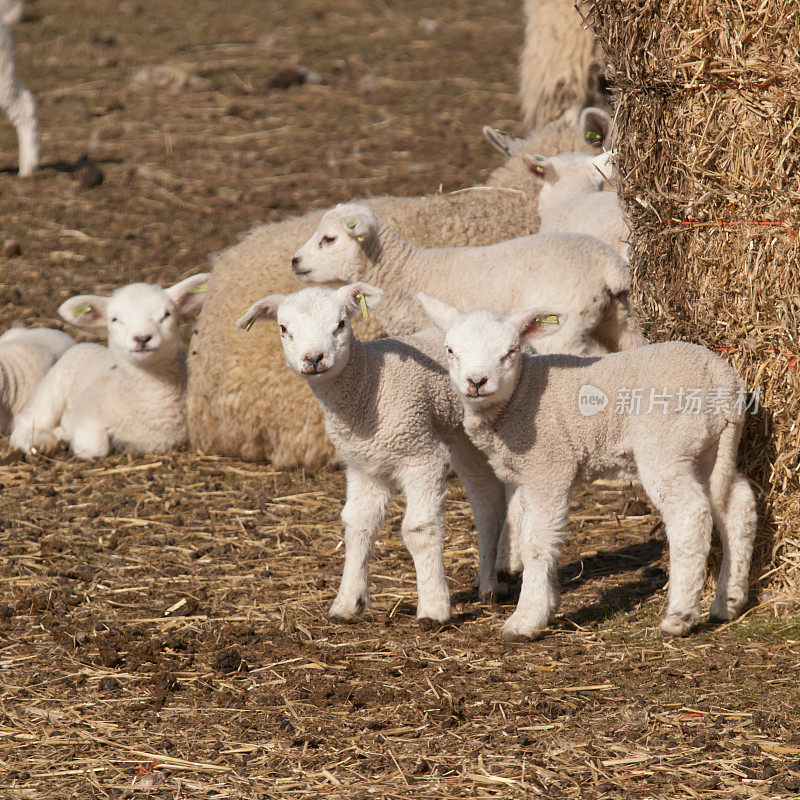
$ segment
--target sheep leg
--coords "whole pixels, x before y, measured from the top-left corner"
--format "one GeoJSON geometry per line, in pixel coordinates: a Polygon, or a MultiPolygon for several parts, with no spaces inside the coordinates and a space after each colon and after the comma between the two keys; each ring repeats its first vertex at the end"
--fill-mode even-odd
{"type": "Polygon", "coordinates": [[[479,545],[479,560],[478,575],[479,593],[482,599],[489,598],[498,592],[497,563],[498,541],[505,514],[505,490],[503,484],[497,479],[486,458],[467,438],[464,437],[451,444],[451,456],[454,469],[463,483],[472,508],[479,545]]]}
{"type": "Polygon", "coordinates": [[[503,640],[514,640],[536,638],[548,624],[560,603],[557,573],[557,559],[565,537],[568,514],[568,487],[561,491],[555,490],[548,496],[534,494],[529,487],[520,487],[517,492],[520,496],[523,512],[519,541],[524,570],[519,601],[516,609],[503,626],[501,633],[503,640]]]}
{"type": "MultiPolygon", "coordinates": [[[[90,460],[107,456],[111,450],[111,443],[107,431],[96,419],[82,419],[71,425],[72,431],[70,438],[71,442],[71,448],[75,456],[81,459],[90,460]]],[[[67,419],[64,424],[68,424],[67,419]]]]}
{"type": "Polygon", "coordinates": [[[711,504],[705,489],[695,476],[695,464],[685,459],[679,460],[667,467],[658,465],[658,459],[665,457],[662,451],[655,456],[635,456],[642,485],[661,515],[665,525],[669,548],[670,567],[667,611],[658,628],[663,636],[683,636],[688,634],[699,618],[701,596],[713,525],[711,504]]]}
{"type": "Polygon", "coordinates": [[[347,498],[341,515],[345,531],[345,560],[339,592],[327,615],[335,619],[350,620],[369,608],[369,561],[376,537],[391,495],[390,487],[385,483],[354,467],[347,467],[347,498]]]}
{"type": "Polygon", "coordinates": [[[751,486],[738,471],[734,476],[725,508],[717,509],[712,502],[715,523],[721,538],[723,549],[723,558],[717,582],[716,596],[710,610],[711,619],[727,621],[736,617],[747,601],[749,586],[749,571],[757,523],[755,499],[751,486]]]}
{"type": "Polygon", "coordinates": [[[445,527],[446,469],[444,462],[439,475],[431,474],[431,463],[406,468],[400,476],[400,483],[406,498],[406,511],[401,528],[402,538],[413,560],[416,573],[418,596],[417,618],[423,627],[437,626],[450,618],[450,606],[449,587],[444,573],[443,554],[445,527]]]}
{"type": "Polygon", "coordinates": [[[519,543],[520,531],[522,523],[522,506],[521,495],[517,487],[511,484],[505,484],[505,495],[507,508],[506,513],[506,519],[502,529],[498,545],[497,560],[496,564],[499,580],[509,582],[522,573],[523,567],[519,543]]]}

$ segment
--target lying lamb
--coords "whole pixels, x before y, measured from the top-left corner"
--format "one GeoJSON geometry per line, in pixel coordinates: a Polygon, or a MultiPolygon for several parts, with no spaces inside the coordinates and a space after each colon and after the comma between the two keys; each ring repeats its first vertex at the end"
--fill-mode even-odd
{"type": "Polygon", "coordinates": [[[664,635],[686,635],[698,619],[700,599],[713,522],[723,543],[723,559],[710,616],[728,621],[738,615],[748,596],[748,573],[756,527],[755,498],[748,482],[736,469],[736,456],[747,405],[746,386],[727,363],[702,346],[681,342],[656,344],[598,359],[562,355],[530,357],[520,353],[521,341],[546,335],[561,324],[548,325],[546,318],[561,313],[539,308],[505,316],[489,311],[461,312],[443,302],[420,294],[419,298],[434,323],[445,332],[450,375],[465,407],[464,428],[503,481],[519,484],[523,509],[520,545],[524,567],[520,604],[503,627],[503,638],[532,637],[545,628],[559,604],[555,565],[566,531],[570,490],[575,481],[602,475],[637,476],[664,520],[670,551],[669,605],[659,628],[664,635]]]}
{"type": "Polygon", "coordinates": [[[110,296],[82,295],[71,298],[59,306],[59,313],[67,321],[79,327],[90,329],[107,328],[108,348],[95,344],[79,344],[69,349],[45,376],[31,402],[21,415],[12,433],[11,444],[25,451],[51,450],[61,441],[68,442],[76,457],[88,459],[106,456],[112,449],[139,452],[165,452],[184,443],[188,439],[185,419],[186,355],[178,331],[178,316],[189,314],[201,305],[208,275],[203,273],[190,277],[167,289],[142,283],[121,287],[110,296]]]}
{"type": "Polygon", "coordinates": [[[379,316],[390,335],[412,332],[429,326],[413,296],[422,288],[436,293],[465,311],[486,304],[505,312],[541,304],[560,303],[567,313],[567,322],[554,337],[541,343],[543,351],[591,355],[637,347],[643,343],[628,313],[629,270],[626,264],[613,250],[595,238],[579,234],[537,234],[503,241],[489,246],[433,248],[415,247],[382,221],[365,205],[344,203],[327,212],[308,241],[294,255],[291,266],[299,280],[321,282],[365,280],[388,287],[379,316]]]}
{"type": "Polygon", "coordinates": [[[25,87],[17,75],[17,67],[13,36],[10,28],[22,18],[25,3],[21,0],[0,0],[0,105],[16,129],[19,142],[19,175],[24,176],[32,174],[39,165],[41,157],[41,146],[36,106],[33,96],[25,87]]]}
{"type": "Polygon", "coordinates": [[[613,152],[609,151],[597,156],[592,156],[578,153],[562,154],[548,158],[528,154],[524,158],[532,173],[545,181],[539,193],[538,208],[541,221],[540,232],[577,232],[595,236],[611,246],[627,261],[630,230],[622,211],[617,193],[603,189],[610,180],[612,171],[611,160],[613,152]]]}
{"type": "Polygon", "coordinates": [[[442,336],[430,333],[395,340],[383,339],[363,343],[354,337],[348,318],[378,303],[383,292],[365,283],[355,283],[336,290],[314,287],[289,295],[272,295],[256,302],[236,324],[247,330],[257,318],[277,320],[286,361],[293,371],[306,380],[323,409],[326,430],[347,470],[347,499],[341,516],[345,527],[345,563],[340,590],[329,612],[331,617],[351,619],[369,606],[369,557],[394,487],[404,492],[407,504],[401,534],[415,564],[418,590],[417,616],[422,624],[443,622],[450,618],[449,591],[442,558],[446,488],[449,455],[469,494],[479,538],[479,588],[484,595],[497,588],[495,562],[497,539],[504,514],[504,490],[481,454],[472,446],[462,427],[462,407],[448,379],[442,354],[442,336]]]}
{"type": "Polygon", "coordinates": [[[19,414],[26,407],[44,376],[62,354],[75,343],[68,334],[56,330],[43,328],[33,329],[13,327],[0,336],[0,433],[7,435],[12,431],[19,414]]]}

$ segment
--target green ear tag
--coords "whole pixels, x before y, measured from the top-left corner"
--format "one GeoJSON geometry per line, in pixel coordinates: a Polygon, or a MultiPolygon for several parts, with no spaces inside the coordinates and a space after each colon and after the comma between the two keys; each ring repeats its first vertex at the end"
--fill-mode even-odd
{"type": "Polygon", "coordinates": [[[357,241],[361,243],[365,242],[364,241],[364,236],[362,235],[358,235],[357,237],[357,241]]]}
{"type": "Polygon", "coordinates": [[[89,306],[83,306],[74,309],[72,313],[73,313],[73,317],[78,317],[90,312],[93,309],[89,306]]]}
{"type": "MultiPolygon", "coordinates": [[[[248,322],[245,328],[246,332],[249,332],[255,322],[257,318],[257,314],[248,322]]],[[[247,309],[240,313],[240,317],[244,317],[248,313],[249,309],[247,309]]]]}
{"type": "Polygon", "coordinates": [[[196,287],[190,289],[189,294],[195,294],[204,293],[207,289],[207,284],[201,284],[196,287]]]}
{"type": "Polygon", "coordinates": [[[537,322],[549,324],[557,324],[559,320],[557,316],[553,315],[542,317],[538,317],[537,322]]]}
{"type": "Polygon", "coordinates": [[[496,128],[492,129],[498,134],[503,136],[507,136],[509,135],[506,131],[496,128]]]}
{"type": "Polygon", "coordinates": [[[368,311],[365,296],[362,292],[358,292],[357,296],[361,309],[363,317],[366,319],[368,318],[368,311]]]}
{"type": "Polygon", "coordinates": [[[595,131],[587,131],[585,135],[586,139],[593,142],[597,142],[603,138],[601,134],[595,131]]]}
{"type": "Polygon", "coordinates": [[[349,220],[344,223],[345,225],[348,229],[352,229],[356,227],[358,221],[354,220],[349,220]]]}

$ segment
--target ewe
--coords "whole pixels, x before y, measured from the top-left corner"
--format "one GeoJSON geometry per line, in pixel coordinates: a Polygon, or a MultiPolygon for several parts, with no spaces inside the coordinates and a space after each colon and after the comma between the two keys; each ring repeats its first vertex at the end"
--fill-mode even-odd
{"type": "Polygon", "coordinates": [[[414,298],[422,288],[456,304],[463,311],[486,305],[508,312],[536,305],[560,303],[567,315],[567,324],[561,327],[557,335],[541,343],[543,351],[592,355],[638,347],[644,341],[630,320],[628,303],[629,275],[627,264],[612,249],[594,237],[578,234],[538,234],[517,238],[486,246],[431,248],[414,247],[364,205],[344,203],[325,213],[313,235],[292,257],[292,269],[300,280],[321,283],[363,280],[387,287],[378,316],[389,335],[412,333],[430,325],[414,298]]]}
{"type": "Polygon", "coordinates": [[[88,459],[106,456],[112,449],[139,452],[165,452],[184,443],[187,437],[185,418],[186,354],[179,336],[177,316],[191,313],[201,305],[208,275],[203,273],[190,277],[167,289],[141,283],[118,288],[110,297],[82,295],[71,298],[59,306],[59,314],[68,322],[86,329],[107,328],[108,348],[95,344],[79,344],[69,349],[46,374],[28,407],[21,414],[12,434],[11,444],[23,450],[51,450],[61,441],[69,443],[76,457],[88,459]]]}
{"type": "Polygon", "coordinates": [[[39,165],[41,157],[41,146],[35,99],[18,77],[14,43],[11,27],[21,19],[24,11],[24,0],[0,0],[0,105],[16,129],[19,142],[19,175],[24,176],[32,174],[39,165]]]}
{"type": "Polygon", "coordinates": [[[0,433],[7,435],[12,431],[19,414],[26,407],[44,376],[62,354],[75,343],[68,334],[56,330],[43,328],[33,329],[14,327],[0,336],[0,433]]]}
{"type": "Polygon", "coordinates": [[[504,490],[481,454],[472,445],[462,429],[462,407],[450,384],[443,363],[441,336],[430,332],[409,337],[362,342],[354,337],[348,318],[379,302],[382,291],[365,283],[355,283],[336,290],[314,287],[289,295],[272,295],[256,302],[236,324],[247,330],[258,317],[278,321],[284,354],[289,367],[307,382],[323,410],[327,432],[347,470],[347,499],[341,516],[345,527],[345,563],[339,593],[329,612],[332,617],[350,619],[369,607],[369,557],[393,489],[403,490],[407,504],[401,534],[415,564],[418,590],[417,616],[422,624],[443,622],[450,618],[449,592],[442,560],[445,520],[446,478],[449,458],[463,481],[473,509],[479,541],[479,588],[483,596],[497,589],[495,564],[497,539],[504,514],[504,490]]]}
{"type": "MultiPolygon", "coordinates": [[[[332,448],[324,434],[321,413],[308,388],[294,374],[277,379],[284,359],[279,345],[261,330],[248,337],[237,337],[228,321],[263,291],[290,292],[303,288],[287,268],[293,254],[319,223],[324,211],[313,211],[305,215],[255,228],[243,241],[220,254],[216,260],[208,294],[190,349],[190,375],[187,404],[189,430],[194,443],[204,451],[253,459],[268,459],[277,466],[319,464],[333,457],[332,448]]],[[[582,115],[569,114],[533,135],[525,142],[492,131],[492,141],[507,157],[506,163],[493,172],[487,185],[449,194],[437,194],[420,197],[381,197],[370,201],[371,208],[416,246],[484,245],[537,231],[536,197],[539,184],[522,160],[523,153],[571,151],[609,140],[612,126],[609,116],[598,110],[586,110],[582,115]]]]}
{"type": "Polygon", "coordinates": [[[665,522],[670,554],[669,599],[660,628],[664,635],[686,635],[699,618],[699,605],[712,529],[716,525],[723,543],[723,559],[710,616],[728,621],[738,615],[748,596],[748,573],[756,527],[755,499],[749,483],[736,469],[737,450],[746,411],[746,387],[730,366],[704,347],[682,342],[655,344],[597,359],[559,355],[530,357],[520,352],[521,341],[542,336],[558,328],[544,320],[557,312],[542,308],[504,316],[486,310],[463,314],[450,305],[421,294],[419,298],[434,323],[445,332],[450,376],[465,406],[464,428],[475,445],[485,453],[500,479],[519,485],[523,512],[519,543],[524,567],[522,588],[517,608],[502,628],[503,638],[532,637],[545,628],[559,604],[556,562],[565,535],[571,486],[577,481],[605,475],[639,479],[665,522]]]}

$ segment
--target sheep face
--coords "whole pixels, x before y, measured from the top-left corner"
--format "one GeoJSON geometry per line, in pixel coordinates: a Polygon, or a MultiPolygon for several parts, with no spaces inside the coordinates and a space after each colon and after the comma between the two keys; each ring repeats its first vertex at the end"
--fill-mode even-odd
{"type": "Polygon", "coordinates": [[[80,295],[65,302],[58,310],[62,318],[74,325],[85,328],[107,328],[109,348],[118,360],[123,360],[142,367],[153,367],[175,358],[183,350],[178,330],[178,316],[192,312],[201,305],[208,275],[204,273],[187,279],[167,289],[144,283],[133,284],[118,289],[109,297],[94,295],[80,295]]]}
{"type": "Polygon", "coordinates": [[[464,314],[445,303],[420,293],[417,297],[436,326],[444,332],[449,372],[452,383],[461,394],[467,407],[491,406],[504,403],[511,395],[519,378],[521,345],[523,341],[547,335],[556,331],[565,319],[564,313],[543,308],[533,309],[504,316],[488,310],[477,310],[464,314]]]}
{"type": "Polygon", "coordinates": [[[602,191],[610,181],[612,174],[611,158],[615,155],[613,151],[607,151],[597,156],[593,156],[576,153],[567,153],[548,158],[533,154],[523,154],[523,160],[533,175],[544,181],[539,196],[540,205],[545,204],[554,199],[560,200],[597,191],[602,191]]]}
{"type": "Polygon", "coordinates": [[[292,370],[310,381],[329,380],[340,375],[349,358],[353,335],[349,321],[350,317],[378,304],[382,295],[382,290],[362,282],[356,282],[336,290],[319,287],[311,287],[289,295],[272,295],[256,302],[237,322],[237,326],[246,330],[259,318],[277,321],[287,364],[292,370]]]}
{"type": "Polygon", "coordinates": [[[317,283],[348,282],[357,280],[378,233],[378,220],[368,207],[357,204],[340,204],[325,214],[313,235],[295,254],[291,263],[293,272],[300,281],[317,283]]]}

